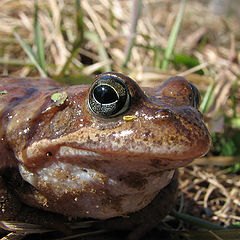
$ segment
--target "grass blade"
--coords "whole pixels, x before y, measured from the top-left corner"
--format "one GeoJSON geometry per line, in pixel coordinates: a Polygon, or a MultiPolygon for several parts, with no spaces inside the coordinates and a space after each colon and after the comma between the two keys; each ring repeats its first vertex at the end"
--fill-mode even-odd
{"type": "Polygon", "coordinates": [[[83,12],[81,6],[80,0],[76,0],[75,4],[76,6],[76,22],[77,30],[79,41],[81,41],[81,43],[82,43],[84,35],[84,29],[83,12]]]}
{"type": "Polygon", "coordinates": [[[207,229],[212,229],[221,230],[225,229],[225,228],[221,226],[205,220],[197,217],[191,216],[187,214],[177,212],[177,211],[174,210],[170,213],[174,216],[183,220],[195,226],[202,227],[200,228],[207,229]]]}
{"type": "Polygon", "coordinates": [[[41,67],[38,62],[37,59],[36,55],[34,53],[29,45],[15,32],[13,33],[15,37],[18,41],[28,56],[30,60],[35,66],[39,72],[42,78],[43,77],[47,77],[47,75],[41,67]]]}
{"type": "MultiPolygon", "coordinates": [[[[85,32],[85,35],[86,39],[87,39],[95,43],[98,47],[98,53],[102,61],[111,62],[108,60],[110,60],[108,56],[107,52],[105,48],[101,42],[97,34],[96,34],[92,32],[85,32]]],[[[104,71],[107,72],[111,71],[111,64],[109,63],[104,66],[104,71]]]]}
{"type": "Polygon", "coordinates": [[[80,0],[76,0],[75,2],[76,10],[76,25],[77,35],[72,45],[72,49],[71,54],[67,60],[66,61],[58,77],[60,78],[65,75],[65,73],[75,56],[77,55],[82,44],[84,39],[84,29],[83,12],[81,6],[81,2],[80,0]]]}
{"type": "Polygon", "coordinates": [[[204,96],[202,100],[201,104],[199,108],[200,112],[203,114],[206,112],[212,103],[213,101],[213,96],[214,84],[215,86],[214,81],[212,81],[210,85],[208,87],[207,91],[204,96]]]}
{"type": "Polygon", "coordinates": [[[142,0],[134,0],[132,4],[131,23],[130,29],[130,33],[129,35],[127,44],[125,48],[125,60],[123,64],[123,67],[126,68],[131,56],[132,48],[134,46],[135,42],[136,32],[138,20],[140,16],[142,5],[142,0]]]}
{"type": "Polygon", "coordinates": [[[8,231],[12,231],[18,233],[25,233],[29,234],[36,233],[42,233],[54,231],[55,230],[49,229],[48,229],[40,225],[34,224],[24,223],[20,222],[8,221],[1,221],[0,223],[0,227],[5,230],[8,231]]]}
{"type": "Polygon", "coordinates": [[[233,118],[226,122],[228,123],[233,127],[240,128],[240,116],[238,117],[233,118]]]}
{"type": "Polygon", "coordinates": [[[162,67],[160,67],[164,70],[167,70],[169,61],[172,55],[175,45],[178,35],[180,28],[184,13],[185,8],[186,0],[182,0],[181,3],[181,5],[176,19],[171,31],[168,42],[168,45],[165,52],[164,59],[162,63],[162,67]]]}
{"type": "Polygon", "coordinates": [[[38,8],[37,1],[35,1],[35,5],[34,20],[34,40],[37,50],[37,59],[40,66],[42,70],[46,73],[46,66],[44,50],[44,43],[43,36],[40,24],[39,25],[38,12],[38,8]]]}
{"type": "Polygon", "coordinates": [[[204,240],[202,239],[209,240],[239,240],[240,232],[240,230],[214,230],[202,231],[196,230],[193,230],[189,231],[180,231],[177,233],[181,233],[180,237],[177,239],[200,240],[204,240]]]}
{"type": "Polygon", "coordinates": [[[238,78],[233,85],[232,87],[232,91],[230,92],[232,92],[230,97],[232,102],[233,117],[236,118],[237,116],[237,98],[236,96],[238,88],[238,78]]]}

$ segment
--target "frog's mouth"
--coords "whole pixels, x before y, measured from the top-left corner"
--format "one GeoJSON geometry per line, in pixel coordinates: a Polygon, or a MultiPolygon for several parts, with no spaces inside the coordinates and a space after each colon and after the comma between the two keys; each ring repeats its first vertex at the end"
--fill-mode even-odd
{"type": "MultiPolygon", "coordinates": [[[[174,169],[185,166],[194,159],[188,154],[177,155],[176,153],[180,146],[173,147],[168,153],[166,149],[164,154],[159,153],[159,149],[157,147],[151,146],[149,148],[142,146],[137,147],[131,148],[131,145],[108,150],[108,145],[101,149],[88,149],[84,147],[69,143],[68,144],[64,143],[57,144],[52,140],[44,139],[39,142],[34,143],[21,153],[19,154],[18,159],[27,167],[33,169],[43,168],[45,166],[54,161],[65,162],[71,163],[75,165],[82,165],[83,163],[89,165],[104,164],[104,162],[113,163],[120,168],[131,167],[137,171],[143,171],[140,169],[145,169],[145,172],[156,172],[174,169]]],[[[188,152],[188,148],[182,145],[182,151],[188,152]]],[[[163,143],[161,149],[165,148],[163,143]]]]}

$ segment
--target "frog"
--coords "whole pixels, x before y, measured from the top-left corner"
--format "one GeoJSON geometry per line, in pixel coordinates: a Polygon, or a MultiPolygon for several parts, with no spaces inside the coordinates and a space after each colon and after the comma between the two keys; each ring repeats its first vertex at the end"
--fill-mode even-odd
{"type": "Polygon", "coordinates": [[[141,88],[136,82],[126,75],[115,72],[108,72],[97,75],[91,85],[74,85],[70,86],[62,85],[49,78],[0,77],[0,184],[1,202],[0,221],[7,221],[19,219],[22,215],[26,221],[44,223],[47,218],[50,227],[62,229],[62,222],[74,219],[97,219],[96,224],[97,228],[123,229],[131,229],[128,235],[128,239],[139,239],[148,231],[155,227],[169,212],[174,206],[177,196],[177,169],[186,166],[196,158],[203,156],[208,152],[211,144],[211,137],[198,108],[200,103],[200,95],[198,89],[183,77],[175,76],[168,79],[154,88],[141,88]],[[46,217],[41,219],[39,212],[43,212],[46,217]],[[26,217],[24,211],[29,212],[31,217],[26,217]],[[37,210],[37,217],[32,213],[37,210]]]}

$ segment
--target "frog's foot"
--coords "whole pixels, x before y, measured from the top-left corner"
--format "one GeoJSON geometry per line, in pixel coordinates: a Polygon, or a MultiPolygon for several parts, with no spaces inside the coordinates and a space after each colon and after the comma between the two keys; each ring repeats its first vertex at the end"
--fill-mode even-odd
{"type": "Polygon", "coordinates": [[[13,220],[17,215],[21,208],[21,203],[17,200],[16,196],[9,191],[6,186],[2,177],[1,175],[0,177],[0,220],[13,220]]]}
{"type": "Polygon", "coordinates": [[[148,232],[159,225],[163,219],[171,210],[174,206],[177,198],[177,190],[178,186],[177,173],[175,173],[172,180],[166,187],[162,189],[159,193],[149,205],[143,209],[124,218],[123,217],[119,217],[103,221],[96,223],[97,227],[108,229],[125,230],[129,230],[131,231],[128,235],[127,239],[132,240],[140,239],[142,237],[148,232]]]}

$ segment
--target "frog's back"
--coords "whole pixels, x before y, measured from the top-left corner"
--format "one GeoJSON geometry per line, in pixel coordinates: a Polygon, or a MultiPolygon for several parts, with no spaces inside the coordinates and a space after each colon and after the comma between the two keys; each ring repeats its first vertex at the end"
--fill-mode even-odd
{"type": "Polygon", "coordinates": [[[0,80],[0,87],[1,89],[6,88],[40,88],[53,87],[57,87],[60,85],[57,82],[49,78],[29,78],[11,77],[1,77],[0,80]]]}
{"type": "Polygon", "coordinates": [[[59,84],[51,79],[47,78],[35,78],[25,78],[4,77],[0,78],[0,116],[2,119],[3,112],[8,111],[6,110],[12,108],[17,105],[21,102],[32,97],[32,95],[35,95],[42,90],[48,88],[54,88],[59,87],[59,84]]]}

